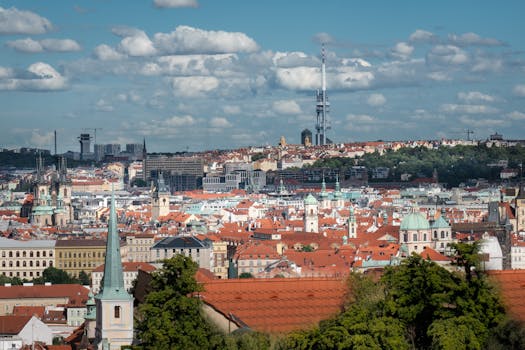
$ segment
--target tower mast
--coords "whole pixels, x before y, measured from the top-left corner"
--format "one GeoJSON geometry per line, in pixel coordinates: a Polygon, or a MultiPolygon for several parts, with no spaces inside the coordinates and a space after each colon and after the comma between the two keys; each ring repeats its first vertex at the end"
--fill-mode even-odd
{"type": "Polygon", "coordinates": [[[326,131],[331,128],[330,127],[328,122],[329,104],[326,91],[326,70],[325,66],[326,56],[325,49],[323,43],[321,53],[322,58],[321,75],[321,90],[317,90],[316,99],[316,115],[317,113],[316,122],[316,145],[327,145],[326,131]]]}

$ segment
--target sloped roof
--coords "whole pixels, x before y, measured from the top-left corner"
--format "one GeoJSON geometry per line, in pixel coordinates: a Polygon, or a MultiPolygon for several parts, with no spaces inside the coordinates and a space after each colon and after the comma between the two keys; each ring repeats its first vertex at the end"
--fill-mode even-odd
{"type": "Polygon", "coordinates": [[[273,278],[271,279],[239,279],[203,281],[204,291],[200,293],[203,301],[211,306],[226,317],[239,320],[253,330],[274,333],[282,333],[311,327],[316,325],[322,320],[327,319],[341,311],[347,291],[347,286],[344,280],[340,278],[273,278]]]}
{"type": "MultiPolygon", "coordinates": [[[[139,269],[144,271],[151,272],[156,270],[155,266],[145,262],[122,262],[123,273],[124,272],[135,272],[139,270],[139,269]]],[[[92,271],[95,272],[103,272],[105,264],[101,264],[92,271]]]]}
{"type": "Polygon", "coordinates": [[[502,270],[500,271],[489,271],[489,276],[496,281],[500,288],[502,299],[508,314],[516,320],[523,322],[525,322],[525,270],[502,270]]]}
{"type": "Polygon", "coordinates": [[[74,304],[85,304],[88,298],[88,289],[78,284],[64,284],[58,285],[45,285],[23,286],[18,285],[16,286],[0,286],[0,300],[5,299],[41,298],[62,298],[66,297],[69,299],[69,303],[74,304]]]}
{"type": "Polygon", "coordinates": [[[0,335],[15,335],[19,334],[32,317],[33,316],[15,316],[10,315],[6,316],[0,316],[0,335]]]}
{"type": "Polygon", "coordinates": [[[31,316],[35,315],[37,317],[41,319],[43,316],[45,311],[45,307],[43,306],[31,306],[15,305],[13,308],[12,314],[15,316],[31,316]]]}

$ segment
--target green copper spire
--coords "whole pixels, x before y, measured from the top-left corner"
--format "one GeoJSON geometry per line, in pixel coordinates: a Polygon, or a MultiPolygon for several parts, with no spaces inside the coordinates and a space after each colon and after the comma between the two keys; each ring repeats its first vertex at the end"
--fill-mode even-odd
{"type": "Polygon", "coordinates": [[[117,228],[117,222],[115,204],[114,193],[112,193],[110,215],[107,239],[104,273],[101,292],[97,296],[98,299],[115,300],[127,300],[131,298],[124,286],[123,269],[122,267],[119,238],[117,228]]]}
{"type": "Polygon", "coordinates": [[[324,173],[322,179],[322,184],[321,188],[320,197],[324,199],[324,198],[328,197],[328,193],[326,191],[326,185],[324,173]]]}

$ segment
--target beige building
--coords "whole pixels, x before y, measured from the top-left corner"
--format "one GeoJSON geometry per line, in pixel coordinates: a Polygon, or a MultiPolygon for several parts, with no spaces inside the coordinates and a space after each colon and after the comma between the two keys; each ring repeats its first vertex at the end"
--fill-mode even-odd
{"type": "Polygon", "coordinates": [[[150,254],[150,250],[154,243],[154,234],[137,234],[133,235],[126,235],[127,257],[127,262],[149,262],[151,258],[150,254]]]}
{"type": "Polygon", "coordinates": [[[17,277],[24,279],[31,280],[42,276],[42,272],[48,267],[54,266],[55,262],[55,245],[56,241],[52,240],[43,240],[21,241],[0,237],[0,274],[9,277],[17,277]]]}
{"type": "Polygon", "coordinates": [[[74,240],[58,240],[55,245],[56,263],[57,268],[65,271],[71,275],[77,277],[82,270],[89,275],[93,269],[104,263],[106,244],[104,240],[85,240],[76,239],[74,240]]]}
{"type": "MultiPolygon", "coordinates": [[[[156,270],[154,266],[148,263],[142,262],[123,262],[122,266],[124,281],[124,286],[127,291],[130,292],[134,282],[137,278],[140,269],[149,273],[150,273],[156,270]]],[[[95,294],[99,293],[101,286],[104,273],[104,265],[99,265],[92,273],[92,292],[95,294]]]]}

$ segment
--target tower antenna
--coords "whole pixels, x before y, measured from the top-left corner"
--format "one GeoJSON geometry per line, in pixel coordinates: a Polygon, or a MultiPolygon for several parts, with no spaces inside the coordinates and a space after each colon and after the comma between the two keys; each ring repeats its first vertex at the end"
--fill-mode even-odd
{"type": "Polygon", "coordinates": [[[328,120],[329,108],[329,104],[327,95],[326,90],[326,69],[325,65],[326,57],[325,47],[322,43],[321,54],[322,63],[321,70],[321,90],[317,90],[316,97],[316,145],[326,145],[327,143],[326,131],[330,128],[328,120]]]}

